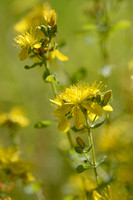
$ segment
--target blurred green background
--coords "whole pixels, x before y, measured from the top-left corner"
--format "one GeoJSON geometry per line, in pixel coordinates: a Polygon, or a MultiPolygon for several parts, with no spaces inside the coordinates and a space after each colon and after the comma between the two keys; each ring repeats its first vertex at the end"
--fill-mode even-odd
{"type": "MultiPolygon", "coordinates": [[[[0,74],[0,112],[8,112],[12,107],[17,106],[21,107],[25,111],[26,115],[30,120],[29,126],[20,130],[19,135],[20,142],[19,144],[25,158],[34,162],[35,166],[34,173],[37,179],[43,183],[43,189],[44,195],[47,200],[59,200],[71,192],[67,186],[68,177],[76,171],[71,168],[69,159],[64,154],[61,150],[63,141],[67,140],[66,135],[58,132],[55,125],[45,129],[39,130],[34,128],[34,125],[37,121],[54,119],[52,113],[54,109],[50,105],[49,99],[54,97],[49,84],[44,83],[42,78],[43,68],[37,68],[30,70],[25,70],[24,65],[31,62],[30,60],[21,62],[17,57],[19,51],[14,45],[14,38],[16,34],[13,28],[16,23],[34,6],[39,3],[43,3],[45,1],[33,0],[0,0],[0,7],[0,65],[1,69],[0,74]]],[[[64,63],[56,62],[55,66],[51,66],[51,71],[57,74],[57,78],[61,84],[65,84],[69,85],[68,76],[72,77],[78,69],[83,68],[88,72],[84,80],[90,82],[96,80],[103,80],[103,83],[107,84],[107,88],[113,90],[113,101],[111,104],[115,111],[111,113],[110,122],[112,125],[122,127],[125,122],[126,124],[122,130],[124,134],[124,145],[125,152],[132,152],[132,146],[133,138],[132,134],[133,104],[133,83],[130,77],[132,72],[128,67],[128,63],[133,57],[133,16],[132,12],[133,8],[133,1],[127,0],[121,2],[117,10],[112,14],[111,23],[113,24],[121,20],[130,20],[131,26],[126,29],[121,29],[112,34],[108,40],[108,48],[109,60],[106,65],[111,71],[109,78],[105,78],[100,73],[104,66],[101,50],[98,43],[98,38],[96,33],[90,31],[84,34],[80,32],[86,23],[90,23],[89,18],[85,15],[85,11],[89,6],[91,1],[87,0],[48,0],[48,2],[57,14],[57,23],[58,27],[57,42],[60,43],[64,42],[66,46],[62,47],[62,52],[69,57],[69,61],[64,63]]],[[[34,194],[25,194],[22,189],[18,187],[10,195],[14,200],[37,199],[34,194]]],[[[100,132],[95,133],[95,143],[99,143],[100,134],[103,135],[104,129],[100,127],[100,132]]],[[[0,129],[1,138],[0,139],[2,144],[4,130],[0,129]]],[[[126,179],[126,183],[129,181],[130,192],[131,194],[132,188],[130,181],[126,179]]],[[[131,165],[132,159],[131,156],[128,161],[131,165]]],[[[76,136],[73,134],[74,141],[76,136]]],[[[116,146],[117,150],[121,148],[116,146]]],[[[107,153],[105,147],[105,155],[107,153]]],[[[133,176],[133,173],[129,176],[133,176]]]]}

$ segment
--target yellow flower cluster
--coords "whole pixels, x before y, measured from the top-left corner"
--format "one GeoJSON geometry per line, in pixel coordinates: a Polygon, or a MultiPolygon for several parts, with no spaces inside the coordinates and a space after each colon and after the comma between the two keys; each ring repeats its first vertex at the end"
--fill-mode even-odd
{"type": "Polygon", "coordinates": [[[22,160],[19,156],[20,152],[17,151],[16,148],[12,147],[10,147],[7,149],[0,147],[0,167],[1,171],[0,173],[1,177],[4,177],[6,182],[7,180],[12,182],[13,181],[20,179],[22,180],[23,184],[26,184],[34,180],[34,178],[30,172],[32,170],[33,166],[34,165],[30,162],[22,160]],[[4,172],[4,176],[3,175],[4,172]]]}
{"type": "Polygon", "coordinates": [[[29,120],[24,116],[23,117],[23,113],[19,108],[15,107],[8,113],[1,113],[0,116],[0,126],[6,126],[10,128],[13,127],[24,127],[28,125],[29,124],[29,120]]]}
{"type": "Polygon", "coordinates": [[[43,25],[48,26],[48,25],[52,27],[54,27],[56,24],[56,15],[55,10],[51,10],[50,6],[47,4],[42,4],[44,5],[39,5],[34,7],[32,11],[24,18],[14,26],[15,30],[18,32],[22,33],[29,30],[32,27],[36,28],[35,27],[43,25]]]}
{"type": "Polygon", "coordinates": [[[121,194],[120,193],[120,192],[113,191],[111,187],[108,185],[106,186],[108,187],[103,188],[100,195],[95,189],[93,192],[93,200],[126,200],[129,198],[124,194],[125,195],[121,194]]]}
{"type": "Polygon", "coordinates": [[[18,56],[21,59],[19,60],[24,60],[30,55],[34,55],[34,53],[37,54],[41,55],[42,54],[45,52],[47,52],[48,48],[48,44],[45,40],[46,38],[45,36],[40,29],[36,28],[32,28],[28,31],[30,32],[26,32],[21,35],[19,35],[13,40],[15,40],[17,44],[21,46],[21,51],[18,56]],[[42,50],[39,48],[43,47],[43,49],[42,50]]]}
{"type": "Polygon", "coordinates": [[[21,34],[14,38],[15,42],[19,45],[18,46],[21,50],[18,56],[20,60],[24,60],[28,57],[32,56],[33,57],[38,58],[42,61],[53,63],[53,61],[55,57],[62,61],[65,61],[69,59],[57,50],[57,45],[54,39],[57,31],[56,19],[56,15],[55,11],[51,9],[48,5],[44,4],[45,5],[36,6],[32,12],[18,23],[18,24],[15,25],[15,30],[16,30],[21,33],[21,34]]]}
{"type": "Polygon", "coordinates": [[[78,129],[82,129],[85,125],[85,121],[86,121],[85,117],[85,113],[86,113],[92,121],[96,116],[102,117],[104,113],[104,109],[106,111],[111,111],[113,110],[111,106],[109,104],[109,100],[110,102],[112,92],[110,91],[105,92],[107,93],[101,93],[100,89],[103,85],[101,83],[97,84],[95,82],[91,85],[87,83],[81,83],[78,85],[74,85],[69,88],[67,88],[65,92],[61,93],[56,96],[55,100],[49,100],[58,106],[54,113],[54,116],[59,118],[58,124],[58,128],[60,132],[67,132],[70,128],[70,122],[68,118],[68,116],[72,117],[74,122],[74,126],[78,129]]]}
{"type": "Polygon", "coordinates": [[[118,123],[113,123],[105,125],[101,130],[101,132],[100,136],[101,136],[98,141],[98,143],[99,151],[108,153],[120,151],[123,147],[123,143],[125,142],[125,138],[123,137],[125,133],[124,132],[125,128],[126,130],[127,125],[126,121],[125,123],[124,121],[122,125],[121,122],[116,122],[118,123]]]}

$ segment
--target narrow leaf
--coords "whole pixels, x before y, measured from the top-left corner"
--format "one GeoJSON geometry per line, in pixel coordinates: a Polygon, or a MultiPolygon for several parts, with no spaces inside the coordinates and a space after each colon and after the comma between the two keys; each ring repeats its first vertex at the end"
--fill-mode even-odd
{"type": "Polygon", "coordinates": [[[55,75],[50,74],[52,75],[47,76],[45,80],[47,82],[52,82],[57,83],[55,77],[55,75]]]}
{"type": "Polygon", "coordinates": [[[46,79],[49,75],[49,74],[46,70],[43,74],[43,80],[46,81],[46,79]]]}
{"type": "Polygon", "coordinates": [[[41,122],[37,122],[34,127],[37,128],[45,128],[55,123],[57,121],[39,121],[41,122]]]}
{"type": "Polygon", "coordinates": [[[131,26],[131,22],[127,20],[122,20],[118,22],[112,27],[113,32],[114,31],[116,31],[117,30],[129,28],[131,26]]]}
{"type": "Polygon", "coordinates": [[[97,163],[97,167],[104,162],[107,157],[106,154],[101,161],[98,162],[100,163],[97,163]]]}
{"type": "Polygon", "coordinates": [[[90,24],[85,24],[83,27],[84,30],[88,31],[92,31],[92,30],[96,31],[97,29],[95,24],[92,24],[88,23],[90,24]]]}
{"type": "Polygon", "coordinates": [[[76,152],[76,153],[81,154],[83,153],[83,150],[79,147],[78,146],[74,147],[74,148],[76,152]]]}
{"type": "Polygon", "coordinates": [[[97,128],[103,125],[106,120],[108,119],[109,115],[105,116],[107,117],[101,122],[93,125],[89,128],[93,129],[97,128]]]}
{"type": "Polygon", "coordinates": [[[90,166],[92,165],[88,166],[90,165],[80,165],[76,168],[77,172],[77,173],[81,173],[85,171],[86,170],[95,168],[95,166],[90,166]]]}
{"type": "Polygon", "coordinates": [[[30,66],[26,65],[23,67],[26,69],[30,69],[35,67],[39,65],[40,67],[42,64],[42,62],[37,62],[39,63],[34,63],[34,64],[30,66]]]}
{"type": "Polygon", "coordinates": [[[87,153],[91,150],[92,146],[92,145],[83,151],[86,153],[87,153]]]}
{"type": "Polygon", "coordinates": [[[74,127],[71,127],[71,129],[75,132],[79,132],[84,130],[84,128],[80,129],[76,129],[75,125],[74,127]]]}

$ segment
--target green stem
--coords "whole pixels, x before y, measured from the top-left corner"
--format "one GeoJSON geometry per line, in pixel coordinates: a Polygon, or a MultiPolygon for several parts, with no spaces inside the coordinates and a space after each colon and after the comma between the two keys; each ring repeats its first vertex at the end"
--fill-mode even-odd
{"type": "MultiPolygon", "coordinates": [[[[50,84],[51,84],[52,90],[55,97],[56,97],[56,90],[55,85],[52,81],[50,84]]],[[[48,66],[48,63],[44,63],[45,68],[49,76],[51,74],[48,66]]]]}
{"type": "Polygon", "coordinates": [[[91,146],[92,144],[92,149],[91,150],[92,154],[93,166],[95,166],[94,171],[97,185],[98,187],[98,176],[96,166],[96,162],[95,153],[93,141],[92,135],[89,129],[88,128],[88,133],[90,144],[91,146]]]}
{"type": "Polygon", "coordinates": [[[73,148],[73,143],[71,138],[70,131],[67,131],[67,135],[71,148],[73,148]]]}
{"type": "MultiPolygon", "coordinates": [[[[73,148],[73,143],[71,138],[70,131],[69,132],[68,130],[67,135],[71,148],[73,148]]],[[[52,91],[53,91],[54,97],[56,97],[56,93],[57,93],[55,85],[52,81],[51,83],[52,91]]],[[[46,70],[49,75],[50,75],[50,71],[49,68],[48,63],[45,63],[44,61],[44,65],[46,70]]]]}
{"type": "Polygon", "coordinates": [[[86,159],[89,163],[91,166],[92,164],[90,160],[89,160],[85,152],[83,150],[83,153],[86,159]]]}
{"type": "Polygon", "coordinates": [[[86,121],[88,133],[89,141],[91,146],[92,146],[91,150],[92,154],[92,158],[94,169],[95,176],[97,185],[98,187],[98,176],[96,166],[96,162],[95,153],[93,139],[92,135],[90,131],[90,128],[88,123],[87,116],[86,117],[86,121]]]}

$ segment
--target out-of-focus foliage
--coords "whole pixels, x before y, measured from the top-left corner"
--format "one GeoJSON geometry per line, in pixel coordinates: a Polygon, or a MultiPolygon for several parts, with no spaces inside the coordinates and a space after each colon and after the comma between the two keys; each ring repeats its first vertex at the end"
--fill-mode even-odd
{"type": "MultiPolygon", "coordinates": [[[[50,0],[43,6],[44,1],[38,0],[0,0],[0,21],[1,33],[0,42],[1,46],[0,51],[0,64],[1,68],[0,81],[0,95],[1,97],[0,106],[0,196],[1,200],[31,199],[46,200],[85,200],[89,199],[98,200],[132,200],[133,196],[133,137],[132,133],[133,107],[133,20],[132,12],[133,8],[133,2],[129,0],[76,0],[70,1],[50,0]],[[90,82],[94,80],[101,81],[107,85],[107,91],[113,90],[113,100],[111,103],[113,110],[108,118],[97,119],[91,128],[93,134],[96,158],[96,163],[98,175],[99,189],[96,185],[94,174],[94,167],[85,163],[91,160],[91,154],[92,146],[89,146],[86,134],[84,129],[79,130],[73,126],[67,138],[66,134],[60,134],[57,130],[57,124],[52,114],[57,107],[54,108],[49,105],[49,99],[54,99],[50,86],[51,83],[56,85],[59,91],[67,87],[71,84],[76,84],[79,80],[90,82]],[[50,74],[43,69],[42,60],[38,59],[36,55],[43,56],[50,67],[50,74]],[[49,41],[47,35],[52,30],[53,37],[51,41],[49,49],[48,45],[49,41]],[[27,117],[22,112],[17,109],[11,110],[12,108],[17,106],[23,107],[27,117]],[[70,151],[70,145],[68,139],[72,138],[74,148],[70,151]],[[19,49],[16,49],[13,38],[16,38],[19,49]],[[35,166],[33,171],[30,159],[35,166]],[[23,62],[17,59],[17,54],[23,62]],[[20,159],[19,152],[22,152],[20,159]],[[59,62],[59,60],[69,62],[59,62]],[[80,173],[76,174],[76,169],[80,173]],[[19,32],[17,37],[16,31],[19,32]],[[39,26],[36,30],[35,26],[39,26]],[[52,29],[48,29],[50,25],[52,29]],[[39,77],[43,74],[43,78],[39,77]],[[85,156],[87,152],[87,159],[85,156]]],[[[94,116],[90,114],[90,123],[94,120],[94,116]]],[[[105,104],[110,94],[109,92],[103,103],[105,104]]],[[[71,116],[68,116],[68,120],[71,121],[71,116]]],[[[62,122],[66,123],[64,118],[62,122]]]]}

